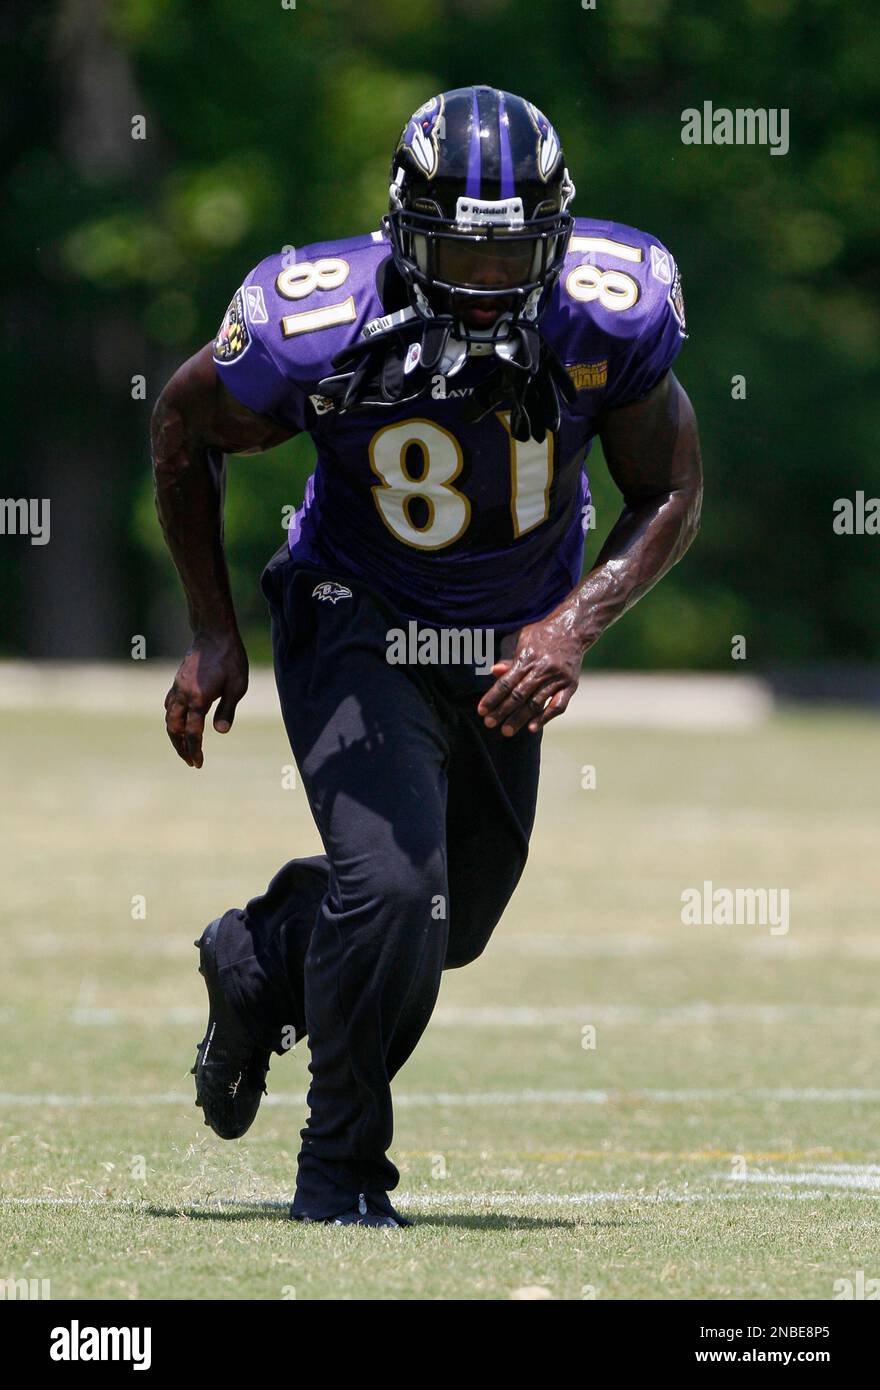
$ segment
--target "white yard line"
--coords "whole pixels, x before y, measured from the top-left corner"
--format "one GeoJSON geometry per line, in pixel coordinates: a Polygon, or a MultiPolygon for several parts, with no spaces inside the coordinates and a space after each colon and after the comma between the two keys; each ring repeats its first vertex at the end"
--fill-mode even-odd
{"type": "MultiPolygon", "coordinates": [[[[529,936],[519,932],[511,934],[497,945],[505,951],[532,958],[593,960],[628,958],[667,957],[676,955],[683,949],[692,949],[695,939],[692,934],[686,939],[677,920],[668,919],[669,930],[663,935],[613,934],[606,936],[582,936],[536,932],[529,936]]],[[[712,951],[723,951],[735,956],[757,955],[774,959],[800,957],[812,959],[855,960],[880,958],[880,941],[841,933],[835,937],[808,932],[781,937],[764,934],[755,936],[756,927],[730,928],[690,928],[689,931],[715,931],[711,938],[712,951]]]]}
{"type": "MultiPolygon", "coordinates": [[[[479,1029],[542,1028],[567,1025],[663,1023],[690,1025],[706,1025],[728,1021],[748,1021],[767,1024],[812,1020],[816,1016],[850,1019],[854,1022],[880,1022],[880,1005],[776,1003],[742,1003],[716,1004],[702,1001],[668,1006],[587,1002],[568,1005],[535,1006],[523,1005],[440,1005],[431,1017],[430,1027],[479,1029]]],[[[108,1027],[120,1023],[137,1023],[151,1027],[161,1024],[187,1026],[204,1023],[204,1006],[94,1005],[91,996],[82,995],[69,1014],[70,1021],[79,1027],[108,1027]]],[[[0,1022],[12,1022],[15,1017],[27,1017],[27,1011],[10,1008],[0,1010],[0,1022]]]]}
{"type": "Polygon", "coordinates": [[[814,1188],[841,1188],[874,1190],[880,1193],[880,1171],[832,1171],[815,1169],[810,1171],[777,1173],[748,1170],[738,1177],[734,1177],[729,1174],[715,1174],[718,1179],[739,1183],[790,1186],[808,1186],[814,1188]]]}
{"type": "MultiPolygon", "coordinates": [[[[395,1193],[395,1201],[402,1210],[458,1207],[511,1209],[527,1212],[536,1208],[578,1207],[617,1203],[648,1205],[709,1203],[747,1201],[803,1201],[829,1198],[829,1192],[818,1189],[794,1192],[721,1191],[681,1192],[663,1190],[652,1192],[613,1189],[578,1193],[517,1193],[481,1192],[395,1193]]],[[[290,1201],[271,1198],[218,1198],[211,1201],[185,1200],[163,1195],[153,1199],[109,1199],[45,1196],[0,1197],[0,1207],[40,1207],[99,1208],[124,1211],[146,1211],[156,1203],[182,1210],[219,1211],[229,1208],[265,1208],[287,1211],[290,1201]]],[[[854,1200],[876,1201],[880,1196],[864,1192],[848,1191],[834,1194],[854,1200]]]]}
{"type": "Polygon", "coordinates": [[[540,1104],[583,1105],[599,1105],[632,1102],[671,1104],[735,1100],[740,1099],[757,1102],[790,1102],[811,1101],[837,1103],[850,1101],[876,1103],[880,1100],[880,1088],[757,1088],[751,1089],[706,1087],[689,1089],[584,1090],[531,1090],[466,1093],[406,1094],[397,1096],[394,1103],[399,1107],[456,1106],[471,1107],[540,1104]]]}
{"type": "MultiPolygon", "coordinates": [[[[786,1102],[857,1103],[880,1103],[880,1088],[741,1088],[708,1087],[688,1089],[646,1089],[624,1090],[574,1089],[525,1089],[514,1091],[411,1093],[396,1094],[394,1102],[397,1108],[472,1108],[537,1105],[598,1105],[631,1103],[658,1104],[685,1104],[737,1100],[760,1103],[786,1102]]],[[[0,1108],[44,1108],[48,1109],[186,1107],[193,1105],[193,1093],[172,1093],[108,1095],[14,1092],[0,1092],[0,1108]]],[[[306,1102],[303,1094],[275,1094],[267,1095],[263,1105],[301,1107],[306,1102]]]]}
{"type": "Polygon", "coordinates": [[[97,1007],[76,1005],[71,1011],[70,1022],[83,1027],[106,1027],[122,1022],[138,1022],[151,1027],[160,1024],[191,1026],[205,1021],[205,1007],[190,1006],[152,1008],[148,1005],[120,1007],[97,1007]]]}
{"type": "Polygon", "coordinates": [[[875,1175],[880,1176],[880,1164],[867,1163],[863,1164],[857,1164],[845,1162],[828,1162],[824,1163],[813,1161],[810,1169],[817,1172],[852,1173],[875,1175]]]}
{"type": "Polygon", "coordinates": [[[519,1006],[497,1005],[471,1006],[439,1006],[431,1018],[431,1026],[492,1028],[521,1027],[542,1027],[555,1024],[667,1022],[694,1024],[704,1024],[729,1020],[746,1020],[769,1023],[796,1020],[807,1015],[820,1014],[824,1017],[844,1015],[866,1020],[880,1020],[880,1006],[869,1005],[827,1004],[805,1005],[798,1003],[772,1004],[741,1003],[717,1004],[702,1001],[686,1004],[665,1006],[589,1003],[559,1006],[519,1006]]]}
{"type": "MultiPolygon", "coordinates": [[[[505,953],[533,958],[601,960],[674,956],[693,947],[693,929],[683,930],[677,916],[666,931],[654,934],[614,933],[603,935],[551,934],[538,930],[531,936],[519,930],[498,936],[494,948],[505,953]]],[[[159,956],[170,961],[193,962],[191,939],[158,934],[148,939],[135,937],[98,940],[94,934],[53,932],[13,937],[8,933],[4,943],[9,960],[67,956],[139,963],[159,956]]],[[[732,955],[757,955],[777,959],[782,951],[785,959],[795,956],[813,959],[856,960],[880,958],[880,940],[841,932],[832,936],[809,929],[807,933],[782,937],[737,935],[724,936],[722,927],[712,939],[712,951],[724,950],[732,955]]],[[[756,930],[746,927],[744,933],[756,930]]]]}

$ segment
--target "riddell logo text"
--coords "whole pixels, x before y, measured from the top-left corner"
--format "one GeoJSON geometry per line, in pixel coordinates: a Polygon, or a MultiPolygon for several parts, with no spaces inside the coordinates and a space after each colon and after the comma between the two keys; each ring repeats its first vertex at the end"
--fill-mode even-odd
{"type": "Polygon", "coordinates": [[[78,1320],[72,1320],[69,1327],[58,1326],[51,1330],[50,1358],[54,1361],[120,1361],[131,1362],[134,1370],[145,1370],[151,1367],[151,1328],[129,1328],[81,1326],[78,1320]]]}

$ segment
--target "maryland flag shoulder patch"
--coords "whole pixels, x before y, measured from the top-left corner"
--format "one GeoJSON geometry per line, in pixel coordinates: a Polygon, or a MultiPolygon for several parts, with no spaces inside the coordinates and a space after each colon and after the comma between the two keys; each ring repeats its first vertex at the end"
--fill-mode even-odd
{"type": "Polygon", "coordinates": [[[608,372],[608,359],[599,361],[570,365],[567,369],[577,391],[600,389],[606,385],[608,372]]]}
{"type": "Polygon", "coordinates": [[[225,364],[240,358],[250,344],[250,335],[246,321],[242,292],[240,288],[230,303],[213,345],[213,356],[218,363],[225,364]]]}

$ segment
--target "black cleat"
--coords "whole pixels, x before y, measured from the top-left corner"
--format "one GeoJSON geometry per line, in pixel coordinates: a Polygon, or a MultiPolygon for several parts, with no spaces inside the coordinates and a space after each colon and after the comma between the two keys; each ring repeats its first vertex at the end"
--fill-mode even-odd
{"type": "Polygon", "coordinates": [[[348,1226],[353,1225],[369,1227],[401,1229],[401,1224],[393,1218],[384,1214],[368,1210],[365,1214],[360,1213],[359,1208],[355,1208],[325,1223],[335,1226],[348,1226]]]}
{"type": "Polygon", "coordinates": [[[386,1212],[371,1199],[360,1193],[356,1205],[334,1217],[322,1218],[311,1218],[307,1216],[294,1216],[291,1210],[291,1219],[307,1223],[347,1226],[354,1225],[369,1227],[401,1229],[413,1224],[392,1209],[386,1212]]]}
{"type": "Polygon", "coordinates": [[[199,971],[204,978],[208,994],[209,1016],[205,1038],[197,1046],[196,1062],[191,1071],[195,1077],[196,1105],[204,1110],[205,1121],[221,1139],[241,1138],[251,1126],[266,1088],[265,1079],[269,1066],[270,1052],[257,1046],[237,1018],[222,989],[216,957],[216,941],[220,918],[209,925],[194,944],[200,951],[199,971]]]}

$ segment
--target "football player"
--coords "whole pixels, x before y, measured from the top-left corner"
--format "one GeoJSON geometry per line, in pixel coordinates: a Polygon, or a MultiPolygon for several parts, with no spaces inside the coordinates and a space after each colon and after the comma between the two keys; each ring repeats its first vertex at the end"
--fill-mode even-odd
{"type": "Polygon", "coordinates": [[[542,729],[569,706],[586,652],[686,551],[699,525],[701,470],[695,413],[670,368],[686,335],[679,273],[672,255],[656,238],[625,225],[572,215],[574,189],[557,132],[542,111],[516,95],[479,84],[433,96],[408,119],[392,156],[388,212],[378,230],[268,256],[236,290],[217,337],[175,373],[154,408],[153,447],[159,516],[187,596],[193,639],[166,699],[166,729],[176,752],[190,768],[202,767],[204,721],[227,733],[248,683],[248,665],[232,603],[223,546],[224,455],[257,453],[305,431],[316,445],[316,466],[286,540],[261,577],[271,612],[276,677],[286,729],[325,853],[287,863],[262,895],[212,921],[197,943],[209,998],[209,1024],[193,1070],[206,1121],[221,1138],[243,1135],[256,1115],[271,1057],[308,1035],[311,1079],[291,1215],[294,1219],[382,1226],[407,1225],[388,1199],[400,1176],[387,1154],[392,1138],[391,1080],[412,1052],[432,1015],[443,970],[464,965],[481,954],[523,871],[535,810],[542,729]],[[471,661],[390,661],[389,636],[414,624],[418,633],[479,633],[499,644],[490,675],[471,661]],[[597,435],[624,505],[587,577],[580,577],[590,496],[584,462],[597,435]]]}

